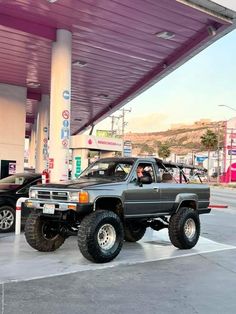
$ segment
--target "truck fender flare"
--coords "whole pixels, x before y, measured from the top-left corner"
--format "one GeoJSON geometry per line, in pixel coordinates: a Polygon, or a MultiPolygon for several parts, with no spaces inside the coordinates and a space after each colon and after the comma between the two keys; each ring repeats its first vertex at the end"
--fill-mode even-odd
{"type": "Polygon", "coordinates": [[[100,209],[115,210],[113,211],[118,213],[118,214],[123,216],[124,214],[124,203],[122,198],[118,196],[114,196],[111,195],[107,196],[98,196],[94,201],[94,211],[96,211],[99,204],[100,202],[100,207],[102,203],[103,207],[105,204],[105,208],[102,208],[100,209]],[[109,205],[112,204],[112,200],[113,201],[118,204],[118,203],[121,204],[122,208],[113,208],[109,205]],[[109,200],[109,204],[108,202],[109,200]]]}
{"type": "Polygon", "coordinates": [[[181,193],[176,196],[174,208],[174,212],[177,212],[180,208],[184,206],[186,207],[188,206],[196,210],[198,209],[198,196],[194,193],[181,193]]]}

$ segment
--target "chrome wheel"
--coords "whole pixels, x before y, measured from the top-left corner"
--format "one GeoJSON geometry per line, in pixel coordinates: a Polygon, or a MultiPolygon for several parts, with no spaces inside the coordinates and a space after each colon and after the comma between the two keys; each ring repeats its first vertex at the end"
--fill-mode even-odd
{"type": "Polygon", "coordinates": [[[98,243],[98,244],[103,250],[107,250],[111,249],[114,245],[116,241],[116,232],[114,228],[111,224],[105,224],[99,229],[97,237],[98,243]]]}
{"type": "Polygon", "coordinates": [[[196,226],[195,222],[192,218],[188,218],[190,219],[187,219],[184,225],[184,232],[186,236],[189,240],[193,239],[196,233],[196,226]]]}
{"type": "Polygon", "coordinates": [[[12,212],[10,210],[6,209],[4,211],[4,208],[1,212],[0,210],[0,230],[4,231],[8,230],[13,226],[14,222],[14,216],[12,212]]]}

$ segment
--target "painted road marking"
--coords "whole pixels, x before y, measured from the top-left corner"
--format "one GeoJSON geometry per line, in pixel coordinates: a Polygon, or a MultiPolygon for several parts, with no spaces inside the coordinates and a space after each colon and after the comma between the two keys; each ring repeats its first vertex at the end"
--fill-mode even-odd
{"type": "Polygon", "coordinates": [[[16,237],[12,236],[1,238],[0,255],[0,263],[1,267],[0,278],[0,284],[11,282],[19,282],[58,276],[61,275],[72,274],[78,272],[103,269],[125,265],[133,265],[148,262],[173,259],[207,253],[236,249],[236,247],[215,242],[205,238],[201,237],[197,245],[192,250],[178,250],[170,243],[167,230],[162,230],[158,232],[148,229],[142,241],[135,243],[125,243],[120,253],[117,258],[109,263],[103,264],[97,264],[87,261],[81,254],[77,245],[77,237],[72,237],[67,239],[62,247],[55,252],[47,253],[38,252],[32,249],[26,242],[23,234],[16,237]]]}

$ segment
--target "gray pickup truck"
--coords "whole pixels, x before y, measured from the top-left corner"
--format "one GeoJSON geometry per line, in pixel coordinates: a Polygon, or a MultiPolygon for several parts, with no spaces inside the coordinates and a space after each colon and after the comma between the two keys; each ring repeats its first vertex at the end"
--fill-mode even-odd
{"type": "MultiPolygon", "coordinates": [[[[210,191],[208,185],[191,183],[183,165],[167,163],[161,160],[153,158],[108,158],[98,160],[87,168],[78,179],[58,184],[48,184],[31,187],[29,197],[25,204],[31,212],[27,220],[25,228],[25,237],[30,246],[39,251],[53,251],[59,248],[69,235],[78,235],[78,246],[84,257],[91,261],[99,263],[109,262],[119,254],[124,241],[135,242],[141,239],[144,235],[147,227],[150,227],[157,231],[163,228],[168,228],[170,240],[174,246],[180,249],[189,249],[195,246],[199,238],[200,232],[200,225],[199,214],[210,213],[209,203],[210,191]],[[141,167],[144,171],[140,178],[137,174],[137,170],[141,167]]],[[[196,169],[186,166],[187,172],[193,173],[196,169]]]]}

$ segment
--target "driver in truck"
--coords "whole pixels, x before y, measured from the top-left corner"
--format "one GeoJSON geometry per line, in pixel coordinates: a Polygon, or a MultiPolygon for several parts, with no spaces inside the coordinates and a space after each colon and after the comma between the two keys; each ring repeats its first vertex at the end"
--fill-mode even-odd
{"type": "Polygon", "coordinates": [[[137,175],[138,181],[139,181],[141,177],[146,177],[150,178],[150,180],[152,179],[149,171],[146,171],[144,165],[140,164],[139,164],[137,168],[137,175]]]}

